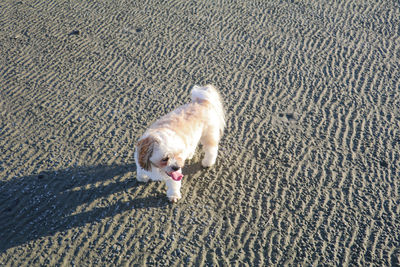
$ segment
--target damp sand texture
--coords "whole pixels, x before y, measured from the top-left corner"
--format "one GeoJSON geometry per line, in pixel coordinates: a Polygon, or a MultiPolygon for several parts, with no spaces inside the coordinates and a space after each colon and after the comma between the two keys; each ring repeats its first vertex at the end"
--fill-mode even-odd
{"type": "Polygon", "coordinates": [[[400,264],[400,132],[400,5],[395,1],[186,1],[117,1],[17,1],[3,0],[0,4],[0,266],[86,266],[90,265],[239,266],[310,265],[394,266],[400,264]],[[195,85],[214,84],[220,91],[225,103],[227,124],[216,165],[208,169],[200,168],[201,150],[186,164],[182,189],[183,199],[177,204],[168,204],[163,183],[137,183],[133,155],[135,143],[151,122],[189,100],[190,88],[195,85]]]}

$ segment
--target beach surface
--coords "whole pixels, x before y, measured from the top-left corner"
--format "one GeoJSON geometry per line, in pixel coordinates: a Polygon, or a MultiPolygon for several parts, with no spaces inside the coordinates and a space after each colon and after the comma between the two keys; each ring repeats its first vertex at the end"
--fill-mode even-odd
{"type": "Polygon", "coordinates": [[[247,1],[128,0],[88,1],[20,1],[2,0],[0,8],[0,266],[7,266],[146,266],[272,266],[276,265],[373,266],[398,266],[400,262],[400,5],[397,1],[277,1],[273,0],[247,1]],[[150,124],[160,116],[189,101],[192,86],[212,84],[219,89],[225,105],[227,124],[216,165],[207,169],[201,167],[202,152],[200,148],[183,170],[182,200],[175,204],[168,203],[163,182],[144,183],[136,182],[136,168],[133,155],[136,141],[150,124]]]}

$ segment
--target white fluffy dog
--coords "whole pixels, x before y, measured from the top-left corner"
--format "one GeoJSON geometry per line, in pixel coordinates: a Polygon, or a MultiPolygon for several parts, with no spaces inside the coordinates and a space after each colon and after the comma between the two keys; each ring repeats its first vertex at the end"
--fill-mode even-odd
{"type": "Polygon", "coordinates": [[[182,106],[162,117],[152,124],[139,140],[136,147],[135,155],[135,159],[137,167],[137,181],[146,182],[150,179],[154,181],[165,181],[167,188],[167,196],[171,202],[176,202],[181,198],[180,187],[181,189],[182,169],[186,159],[191,159],[200,140],[205,154],[201,164],[205,167],[212,166],[216,161],[218,150],[218,144],[222,135],[225,124],[224,112],[222,102],[219,94],[213,85],[208,85],[204,87],[194,86],[191,92],[191,102],[182,106]]]}

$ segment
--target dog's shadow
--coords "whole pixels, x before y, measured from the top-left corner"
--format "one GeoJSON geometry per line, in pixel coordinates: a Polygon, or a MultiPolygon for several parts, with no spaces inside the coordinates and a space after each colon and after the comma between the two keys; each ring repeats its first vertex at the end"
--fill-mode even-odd
{"type": "MultiPolygon", "coordinates": [[[[35,240],[87,224],[96,222],[108,217],[114,216],[128,210],[155,207],[162,207],[170,205],[164,194],[157,193],[147,197],[140,197],[140,188],[145,185],[137,182],[135,178],[136,165],[120,165],[80,167],[58,171],[48,171],[36,174],[0,182],[0,253],[10,248],[35,240]],[[123,191],[128,192],[124,200],[119,196],[123,191]]],[[[194,171],[190,167],[187,171],[194,171]]]]}
{"type": "Polygon", "coordinates": [[[203,171],[201,170],[205,168],[203,167],[202,167],[201,163],[197,161],[198,162],[192,162],[194,163],[188,162],[190,163],[184,166],[182,171],[184,175],[189,175],[189,176],[197,173],[203,171]]]}

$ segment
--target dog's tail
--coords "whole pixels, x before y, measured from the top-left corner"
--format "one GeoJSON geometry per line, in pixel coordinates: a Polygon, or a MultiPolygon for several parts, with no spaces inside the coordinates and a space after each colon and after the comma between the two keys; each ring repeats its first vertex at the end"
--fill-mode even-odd
{"type": "Polygon", "coordinates": [[[201,103],[206,101],[207,102],[211,104],[216,113],[216,118],[214,118],[219,120],[220,130],[221,135],[225,126],[225,114],[223,106],[222,100],[219,93],[216,88],[212,85],[207,85],[203,87],[195,85],[192,90],[191,93],[191,98],[193,102],[196,102],[201,103]]]}

